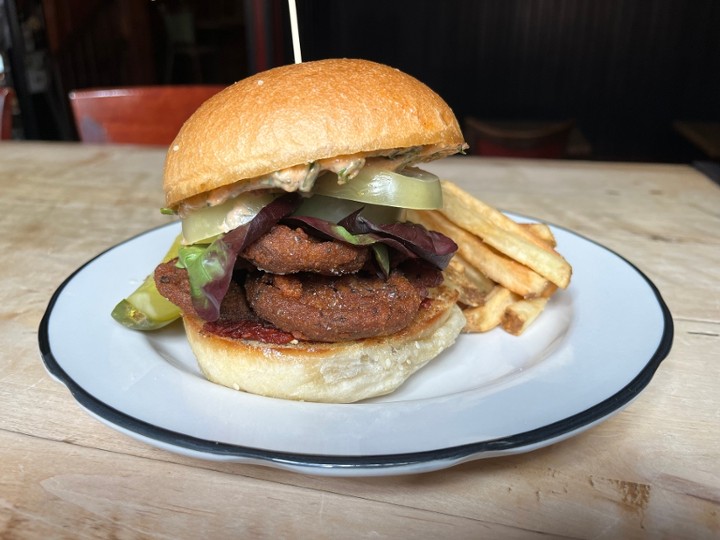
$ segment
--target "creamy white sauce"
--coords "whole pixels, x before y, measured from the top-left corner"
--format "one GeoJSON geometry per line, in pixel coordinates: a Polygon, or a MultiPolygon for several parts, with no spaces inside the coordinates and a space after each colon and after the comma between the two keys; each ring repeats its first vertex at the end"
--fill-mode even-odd
{"type": "MultiPolygon", "coordinates": [[[[193,197],[180,203],[176,212],[182,219],[195,209],[210,206],[216,206],[245,192],[261,189],[281,189],[287,192],[309,192],[318,176],[324,172],[329,171],[338,174],[338,181],[342,183],[349,181],[367,164],[393,171],[421,162],[428,161],[454,153],[454,150],[439,150],[435,144],[422,147],[416,147],[386,151],[381,154],[363,154],[323,159],[310,164],[302,164],[283,169],[258,177],[214,189],[205,194],[193,197]]],[[[239,207],[237,218],[232,218],[232,222],[241,221],[243,212],[239,207]]]]}

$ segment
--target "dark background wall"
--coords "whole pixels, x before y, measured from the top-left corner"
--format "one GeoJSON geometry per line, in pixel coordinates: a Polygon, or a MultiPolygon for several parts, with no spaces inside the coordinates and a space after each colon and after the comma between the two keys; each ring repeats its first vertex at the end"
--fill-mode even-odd
{"type": "MultiPolygon", "coordinates": [[[[720,121],[720,0],[296,0],[304,61],[332,57],[360,57],[391,64],[423,80],[447,100],[462,122],[468,115],[489,120],[575,120],[593,152],[587,158],[605,160],[688,162],[704,156],[673,129],[674,120],[720,121]]],[[[26,125],[34,107],[36,125],[24,133],[31,138],[72,138],[73,130],[67,110],[66,92],[81,87],[192,83],[230,83],[256,71],[292,61],[287,0],[0,0],[1,14],[13,18],[26,37],[13,42],[0,27],[0,51],[16,68],[9,79],[20,83],[23,69],[44,70],[45,86],[22,94],[26,125]],[[168,68],[173,49],[168,41],[167,15],[183,11],[191,13],[193,44],[178,46],[174,64],[168,68]]]]}
{"type": "Polygon", "coordinates": [[[341,56],[371,58],[401,68],[428,83],[449,102],[460,119],[470,115],[488,119],[575,119],[591,145],[595,159],[682,161],[692,157],[694,152],[671,127],[674,120],[720,120],[720,2],[709,0],[474,0],[451,0],[444,2],[400,0],[365,0],[361,2],[334,2],[330,0],[302,0],[298,6],[304,59],[341,56]]]}

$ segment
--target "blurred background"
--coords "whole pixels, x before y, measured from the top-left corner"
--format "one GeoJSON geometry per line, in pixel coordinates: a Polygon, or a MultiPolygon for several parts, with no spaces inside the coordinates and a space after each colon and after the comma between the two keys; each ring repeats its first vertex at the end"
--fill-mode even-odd
{"type": "MultiPolygon", "coordinates": [[[[296,0],[303,60],[337,57],[358,57],[387,63],[421,79],[447,100],[459,119],[475,154],[484,142],[513,145],[513,137],[553,135],[562,147],[561,157],[573,159],[674,162],[714,159],[720,136],[720,2],[714,0],[434,0],[364,0],[356,3],[325,0],[296,0]]],[[[15,88],[13,139],[77,140],[67,97],[71,90],[93,87],[191,84],[229,84],[259,70],[293,62],[287,0],[0,0],[0,85],[15,88]]]]}

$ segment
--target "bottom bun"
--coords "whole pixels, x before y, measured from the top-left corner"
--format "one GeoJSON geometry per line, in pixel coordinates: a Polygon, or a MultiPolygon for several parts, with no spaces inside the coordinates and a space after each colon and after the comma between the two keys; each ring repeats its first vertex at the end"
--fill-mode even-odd
{"type": "Polygon", "coordinates": [[[188,340],[203,373],[208,380],[231,388],[265,396],[296,400],[333,403],[348,403],[386,394],[395,390],[412,374],[421,368],[452,344],[465,325],[465,318],[456,304],[457,292],[441,287],[435,290],[431,300],[423,304],[417,316],[407,328],[389,336],[337,343],[301,342],[279,345],[250,340],[229,339],[203,331],[203,320],[188,316],[183,318],[188,340]]]}

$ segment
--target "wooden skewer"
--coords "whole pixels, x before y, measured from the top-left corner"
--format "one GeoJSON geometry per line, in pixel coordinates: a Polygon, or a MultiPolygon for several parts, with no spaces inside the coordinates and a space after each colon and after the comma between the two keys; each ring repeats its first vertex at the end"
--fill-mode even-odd
{"type": "Polygon", "coordinates": [[[290,16],[291,30],[294,57],[294,61],[296,64],[302,62],[301,46],[300,47],[299,33],[296,4],[295,0],[288,0],[288,4],[290,16]]]}

